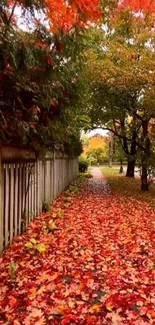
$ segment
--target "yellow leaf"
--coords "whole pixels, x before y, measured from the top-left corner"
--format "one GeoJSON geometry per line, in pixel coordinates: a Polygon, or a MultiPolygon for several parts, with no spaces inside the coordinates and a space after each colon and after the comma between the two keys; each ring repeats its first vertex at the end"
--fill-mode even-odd
{"type": "Polygon", "coordinates": [[[29,249],[32,249],[34,247],[32,243],[30,242],[29,242],[25,244],[25,247],[29,249]]]}
{"type": "Polygon", "coordinates": [[[106,304],[106,308],[108,311],[112,311],[113,309],[113,305],[109,303],[106,304]]]}
{"type": "Polygon", "coordinates": [[[50,220],[49,223],[49,228],[50,230],[54,230],[58,228],[57,227],[54,221],[52,220],[50,220]]]}
{"type": "Polygon", "coordinates": [[[101,311],[101,306],[99,304],[95,304],[90,308],[90,312],[97,312],[97,313],[101,311]]]}
{"type": "Polygon", "coordinates": [[[32,239],[31,237],[30,242],[35,245],[37,244],[37,241],[33,238],[32,239]]]}
{"type": "Polygon", "coordinates": [[[24,267],[25,265],[25,261],[23,261],[19,263],[20,265],[20,266],[24,267]]]}
{"type": "Polygon", "coordinates": [[[74,300],[70,300],[68,303],[68,306],[72,309],[76,308],[75,307],[75,301],[74,300]]]}
{"type": "Polygon", "coordinates": [[[39,252],[40,253],[44,253],[46,251],[47,247],[43,244],[38,244],[36,247],[36,248],[39,252]]]}

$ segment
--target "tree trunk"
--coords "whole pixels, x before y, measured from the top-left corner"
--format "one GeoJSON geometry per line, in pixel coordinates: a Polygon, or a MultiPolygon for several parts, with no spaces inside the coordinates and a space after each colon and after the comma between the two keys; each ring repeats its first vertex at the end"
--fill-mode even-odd
{"type": "Polygon", "coordinates": [[[110,133],[109,140],[109,167],[112,167],[113,157],[113,135],[114,134],[110,133]]]}
{"type": "Polygon", "coordinates": [[[132,160],[128,160],[127,168],[126,177],[134,177],[135,165],[135,160],[134,159],[132,160]]]}
{"type": "Polygon", "coordinates": [[[147,161],[150,156],[151,152],[150,147],[150,140],[148,134],[148,128],[149,122],[147,119],[142,121],[143,133],[143,141],[145,150],[144,151],[142,159],[142,166],[141,183],[141,190],[144,191],[149,191],[149,186],[147,176],[148,163],[147,161]]]}
{"type": "Polygon", "coordinates": [[[109,166],[111,169],[112,165],[112,160],[110,156],[109,158],[109,166]]]}
{"type": "Polygon", "coordinates": [[[129,152],[130,156],[128,160],[128,163],[126,177],[134,177],[134,173],[135,169],[136,159],[135,159],[137,151],[136,144],[137,132],[135,129],[132,134],[132,139],[130,153],[129,152]]]}
{"type": "Polygon", "coordinates": [[[121,158],[120,163],[120,168],[119,173],[122,174],[123,172],[123,160],[121,158]]]}
{"type": "Polygon", "coordinates": [[[141,183],[141,190],[144,191],[148,191],[149,190],[149,186],[147,178],[147,167],[143,165],[142,168],[141,183]]]}

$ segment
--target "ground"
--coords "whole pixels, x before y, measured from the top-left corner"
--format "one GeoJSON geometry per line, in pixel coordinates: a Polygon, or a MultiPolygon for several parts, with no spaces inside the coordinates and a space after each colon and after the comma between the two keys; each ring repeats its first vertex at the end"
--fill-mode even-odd
{"type": "Polygon", "coordinates": [[[155,213],[148,203],[137,200],[116,192],[108,185],[100,170],[97,168],[93,170],[93,178],[87,179],[82,184],[79,193],[74,185],[71,192],[65,192],[53,203],[51,213],[43,214],[31,224],[26,234],[15,239],[13,245],[1,256],[0,275],[0,324],[16,325],[73,324],[83,325],[92,324],[121,325],[130,324],[134,325],[155,324],[155,213]]]}

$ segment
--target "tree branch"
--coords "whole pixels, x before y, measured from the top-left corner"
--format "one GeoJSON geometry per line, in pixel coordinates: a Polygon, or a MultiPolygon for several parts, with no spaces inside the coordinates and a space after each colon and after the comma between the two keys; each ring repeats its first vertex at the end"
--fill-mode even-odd
{"type": "Polygon", "coordinates": [[[17,0],[16,0],[12,8],[12,11],[8,20],[8,25],[10,23],[15,10],[17,4],[17,0]]]}
{"type": "Polygon", "coordinates": [[[143,119],[138,113],[134,112],[133,115],[138,119],[142,121],[143,119]]]}
{"type": "Polygon", "coordinates": [[[5,30],[5,34],[4,32],[5,36],[6,36],[9,26],[11,22],[12,17],[13,17],[14,12],[17,5],[17,0],[16,0],[12,8],[11,14],[10,15],[8,19],[7,20],[6,29],[5,30]]]}
{"type": "MultiPolygon", "coordinates": [[[[93,126],[92,129],[96,129],[96,128],[104,130],[111,132],[119,138],[124,140],[125,139],[127,140],[125,141],[130,141],[131,143],[132,139],[130,138],[128,138],[125,136],[118,134],[118,132],[117,132],[113,129],[107,127],[97,126],[93,126]]],[[[145,152],[145,148],[139,143],[136,141],[135,142],[138,148],[145,152]]]]}
{"type": "Polygon", "coordinates": [[[131,141],[131,138],[128,138],[125,136],[118,134],[118,132],[113,129],[106,127],[97,126],[93,126],[92,129],[96,129],[96,128],[104,130],[111,132],[115,135],[122,139],[126,139],[127,141],[131,141]]]}

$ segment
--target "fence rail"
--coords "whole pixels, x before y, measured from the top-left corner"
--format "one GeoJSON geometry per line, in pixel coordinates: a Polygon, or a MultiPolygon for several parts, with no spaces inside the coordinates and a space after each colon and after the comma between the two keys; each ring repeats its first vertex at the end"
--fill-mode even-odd
{"type": "Polygon", "coordinates": [[[0,253],[11,244],[13,237],[21,234],[25,228],[35,217],[41,213],[43,201],[51,201],[57,197],[77,175],[78,171],[78,166],[77,159],[70,159],[67,155],[63,155],[59,153],[51,153],[43,160],[33,160],[28,161],[28,159],[17,162],[10,162],[11,158],[5,160],[3,157],[2,151],[0,148],[0,253]]]}

